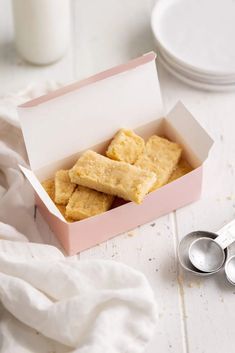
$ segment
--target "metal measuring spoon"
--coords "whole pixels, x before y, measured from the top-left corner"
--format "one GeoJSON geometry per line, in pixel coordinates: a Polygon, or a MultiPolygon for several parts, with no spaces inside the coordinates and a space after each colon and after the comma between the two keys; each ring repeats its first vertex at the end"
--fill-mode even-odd
{"type": "Polygon", "coordinates": [[[224,250],[231,244],[235,241],[235,220],[234,220],[228,224],[224,227],[217,233],[219,235],[214,239],[207,237],[201,237],[192,242],[189,248],[189,258],[194,267],[203,272],[210,273],[214,273],[219,271],[223,265],[226,258],[224,250]]]}
{"type": "MultiPolygon", "coordinates": [[[[203,272],[194,267],[189,258],[189,249],[192,242],[201,237],[204,236],[214,239],[218,236],[214,233],[203,231],[195,231],[190,233],[189,233],[182,238],[178,246],[178,258],[181,265],[184,269],[196,275],[205,277],[206,276],[212,275],[214,273],[209,273],[203,272]]],[[[226,254],[228,253],[225,250],[226,254]]]]}
{"type": "Polygon", "coordinates": [[[230,257],[229,257],[227,261],[226,260],[225,269],[225,273],[228,280],[231,284],[235,285],[235,255],[234,255],[230,257]]]}

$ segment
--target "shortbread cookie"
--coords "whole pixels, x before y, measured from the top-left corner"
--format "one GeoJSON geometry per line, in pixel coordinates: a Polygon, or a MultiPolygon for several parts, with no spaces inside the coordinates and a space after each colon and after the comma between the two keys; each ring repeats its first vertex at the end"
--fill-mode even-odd
{"type": "Polygon", "coordinates": [[[60,170],[56,172],[55,177],[55,203],[63,205],[67,205],[68,201],[74,190],[76,186],[76,184],[72,183],[69,176],[69,171],[67,170],[60,170]]]}
{"type": "Polygon", "coordinates": [[[141,153],[143,152],[145,144],[144,140],[139,136],[135,134],[132,130],[122,129],[114,136],[114,137],[109,146],[106,152],[107,157],[108,157],[114,160],[126,162],[132,164],[134,164],[141,153]]]}
{"type": "Polygon", "coordinates": [[[48,194],[54,203],[55,199],[55,183],[54,178],[51,178],[46,180],[41,183],[43,187],[48,194]]]}
{"type": "Polygon", "coordinates": [[[150,190],[153,191],[166,184],[179,161],[182,152],[182,148],[178,144],[156,135],[152,135],[147,142],[143,153],[134,164],[142,169],[150,171],[156,173],[157,179],[154,185],[150,190]]]}
{"type": "Polygon", "coordinates": [[[171,175],[169,181],[168,179],[168,183],[169,183],[175,180],[188,173],[192,171],[193,169],[189,163],[186,160],[182,159],[181,159],[176,167],[176,168],[171,175]]]}
{"type": "Polygon", "coordinates": [[[156,181],[156,175],[149,171],[143,170],[137,167],[124,162],[120,162],[112,160],[93,151],[88,150],[81,156],[69,173],[72,182],[81,185],[109,194],[118,196],[127,200],[133,201],[137,203],[141,203],[144,197],[153,186],[156,181]]]}
{"type": "Polygon", "coordinates": [[[55,202],[55,182],[53,177],[42,182],[42,185],[43,187],[50,197],[55,204],[57,208],[58,208],[60,212],[63,216],[68,222],[69,222],[73,221],[67,217],[66,216],[66,207],[64,205],[60,205],[55,202]]]}
{"type": "Polygon", "coordinates": [[[83,186],[78,186],[76,190],[75,190],[70,198],[67,206],[66,207],[66,217],[67,217],[76,221],[100,214],[110,209],[114,198],[114,196],[102,193],[83,186]]]}

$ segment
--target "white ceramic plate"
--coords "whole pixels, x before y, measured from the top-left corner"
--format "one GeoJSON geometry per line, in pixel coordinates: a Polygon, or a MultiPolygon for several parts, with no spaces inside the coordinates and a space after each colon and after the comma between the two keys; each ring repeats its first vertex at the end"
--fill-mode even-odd
{"type": "Polygon", "coordinates": [[[164,68],[174,76],[183,82],[191,86],[201,89],[209,91],[215,91],[219,92],[234,91],[235,89],[235,81],[234,84],[220,84],[222,85],[216,84],[205,83],[195,80],[193,80],[181,74],[172,67],[162,58],[161,54],[158,54],[157,61],[161,63],[164,68]]]}
{"type": "Polygon", "coordinates": [[[171,57],[169,57],[162,51],[160,51],[160,54],[163,60],[165,60],[172,68],[173,69],[178,72],[182,75],[189,78],[190,79],[198,81],[203,83],[207,83],[215,85],[228,85],[235,84],[235,75],[230,75],[229,77],[223,76],[217,77],[219,76],[208,75],[200,73],[196,73],[182,66],[178,63],[173,61],[171,57]]]}
{"type": "Polygon", "coordinates": [[[173,60],[188,68],[189,70],[193,70],[207,74],[218,75],[226,75],[235,74],[235,0],[159,0],[156,4],[152,13],[151,24],[156,41],[173,60]]]}

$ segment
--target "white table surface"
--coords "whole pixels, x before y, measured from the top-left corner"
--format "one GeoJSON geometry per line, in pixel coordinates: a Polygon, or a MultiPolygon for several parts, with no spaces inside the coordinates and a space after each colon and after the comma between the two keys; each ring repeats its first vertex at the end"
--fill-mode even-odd
{"type": "MultiPolygon", "coordinates": [[[[80,254],[80,259],[101,258],[121,261],[144,272],[153,287],[159,307],[159,320],[154,338],[147,348],[145,353],[171,353],[230,353],[235,352],[235,288],[226,281],[223,273],[204,279],[198,278],[183,272],[177,263],[176,256],[177,245],[182,236],[188,232],[199,229],[215,231],[235,216],[235,93],[212,93],[194,89],[176,80],[158,65],[159,74],[163,97],[167,112],[180,98],[213,138],[215,142],[205,166],[204,181],[202,198],[197,202],[102,244],[80,254]]],[[[105,69],[124,62],[141,54],[154,49],[149,23],[150,13],[154,0],[72,0],[73,16],[72,46],[67,55],[56,64],[45,67],[30,66],[17,56],[13,44],[13,34],[10,4],[10,0],[0,0],[0,96],[23,87],[29,83],[50,79],[64,82],[68,82],[83,78],[105,69]]],[[[55,243],[54,237],[38,213],[37,220],[48,243],[55,243]]]]}

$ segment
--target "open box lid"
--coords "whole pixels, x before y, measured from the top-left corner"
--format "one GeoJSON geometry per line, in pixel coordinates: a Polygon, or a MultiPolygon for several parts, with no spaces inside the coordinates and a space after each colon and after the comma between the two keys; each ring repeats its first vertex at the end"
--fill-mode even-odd
{"type": "Polygon", "coordinates": [[[30,170],[21,165],[19,165],[19,167],[34,189],[37,193],[40,198],[47,207],[51,213],[57,217],[61,220],[65,222],[65,220],[64,218],[55,204],[51,199],[48,194],[44,189],[39,181],[33,172],[30,170]]]}
{"type": "Polygon", "coordinates": [[[28,102],[18,107],[18,111],[31,168],[37,170],[51,163],[88,148],[110,138],[122,127],[127,127],[139,126],[158,118],[162,117],[164,112],[158,78],[155,63],[156,54],[151,52],[127,63],[101,73],[82,81],[65,87],[28,102]]]}
{"type": "MultiPolygon", "coordinates": [[[[175,131],[180,137],[180,143],[185,150],[191,151],[200,163],[200,164],[204,162],[207,158],[210,150],[213,144],[213,140],[193,116],[187,109],[182,102],[179,101],[166,116],[165,120],[166,119],[175,130],[175,131]]],[[[175,136],[171,139],[176,141],[175,136]]]]}

